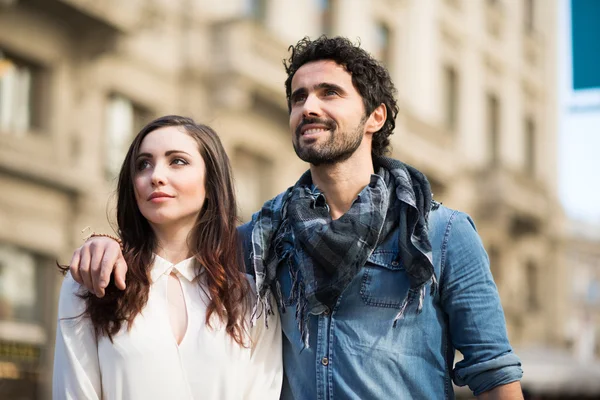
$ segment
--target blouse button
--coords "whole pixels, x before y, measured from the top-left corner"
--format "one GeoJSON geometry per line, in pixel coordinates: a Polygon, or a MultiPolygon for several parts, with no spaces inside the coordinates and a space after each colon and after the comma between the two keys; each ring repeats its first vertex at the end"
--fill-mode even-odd
{"type": "Polygon", "coordinates": [[[329,363],[329,361],[327,357],[323,357],[321,361],[322,365],[327,366],[329,363]]]}

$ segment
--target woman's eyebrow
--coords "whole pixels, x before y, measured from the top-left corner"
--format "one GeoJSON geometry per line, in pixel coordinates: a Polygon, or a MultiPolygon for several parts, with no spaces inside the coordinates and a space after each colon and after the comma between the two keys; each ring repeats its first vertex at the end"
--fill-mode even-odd
{"type": "MultiPolygon", "coordinates": [[[[165,152],[165,156],[167,156],[178,153],[182,153],[187,155],[190,156],[190,154],[182,150],[170,150],[165,152]]],[[[153,158],[153,155],[150,153],[140,153],[136,158],[136,159],[143,158],[153,158]]]]}

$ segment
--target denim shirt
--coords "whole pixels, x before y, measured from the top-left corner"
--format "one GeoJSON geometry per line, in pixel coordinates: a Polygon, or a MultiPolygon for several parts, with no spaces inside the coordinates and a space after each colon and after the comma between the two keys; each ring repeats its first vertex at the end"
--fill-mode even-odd
{"type": "MultiPolygon", "coordinates": [[[[428,287],[421,314],[417,314],[415,301],[410,304],[403,318],[393,328],[393,322],[409,289],[409,279],[398,259],[398,232],[393,232],[376,249],[339,298],[334,308],[310,317],[310,346],[304,347],[295,317],[295,304],[286,301],[286,310],[280,310],[283,338],[284,381],[281,399],[443,399],[454,398],[452,382],[460,386],[468,385],[476,396],[499,385],[521,380],[522,372],[520,360],[512,351],[507,336],[504,316],[497,290],[489,268],[489,261],[471,218],[466,214],[441,206],[429,214],[429,237],[432,245],[435,274],[439,282],[439,289],[432,297],[428,287]],[[453,366],[455,349],[463,353],[464,359],[453,366]]],[[[291,287],[291,281],[286,264],[282,263],[278,272],[284,299],[288,299],[291,287]]],[[[239,227],[244,245],[246,264],[251,268],[249,253],[252,227],[251,223],[239,227]]]]}

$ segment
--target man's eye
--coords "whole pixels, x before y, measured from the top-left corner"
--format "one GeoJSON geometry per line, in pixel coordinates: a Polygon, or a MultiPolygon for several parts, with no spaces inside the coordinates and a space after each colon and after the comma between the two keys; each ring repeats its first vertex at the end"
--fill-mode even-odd
{"type": "Polygon", "coordinates": [[[330,89],[325,92],[326,97],[327,96],[336,96],[338,94],[337,91],[333,90],[334,89],[330,89]]]}
{"type": "Polygon", "coordinates": [[[293,99],[293,103],[295,103],[302,102],[306,100],[306,95],[302,94],[300,95],[296,95],[293,99]]]}

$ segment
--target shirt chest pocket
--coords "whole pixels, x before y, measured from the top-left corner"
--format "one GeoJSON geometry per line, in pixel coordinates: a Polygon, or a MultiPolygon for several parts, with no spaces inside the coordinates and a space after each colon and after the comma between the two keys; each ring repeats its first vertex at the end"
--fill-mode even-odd
{"type": "Polygon", "coordinates": [[[369,306],[400,309],[403,302],[407,295],[410,288],[410,281],[396,252],[389,252],[381,251],[379,252],[374,252],[368,260],[362,270],[362,277],[360,293],[364,303],[369,306]]]}

